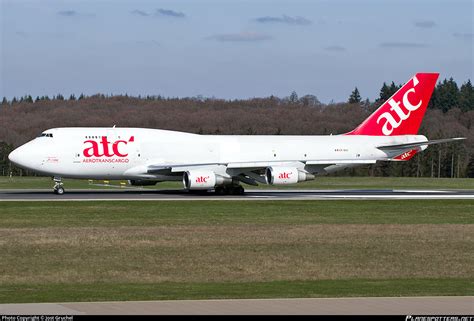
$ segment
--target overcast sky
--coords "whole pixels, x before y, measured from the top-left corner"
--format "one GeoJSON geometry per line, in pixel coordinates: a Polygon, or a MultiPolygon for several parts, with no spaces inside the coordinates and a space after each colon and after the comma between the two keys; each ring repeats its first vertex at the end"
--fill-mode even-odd
{"type": "Polygon", "coordinates": [[[358,87],[363,98],[376,99],[383,81],[403,83],[418,71],[441,72],[441,78],[453,77],[459,84],[473,77],[474,1],[390,1],[386,0],[360,1],[278,1],[260,0],[238,1],[201,1],[195,0],[151,1],[45,1],[1,0],[1,71],[0,96],[49,95],[60,93],[64,95],[87,93],[161,95],[175,97],[204,96],[230,99],[271,96],[287,97],[294,89],[300,96],[314,93],[322,102],[345,101],[354,87],[358,87]]]}

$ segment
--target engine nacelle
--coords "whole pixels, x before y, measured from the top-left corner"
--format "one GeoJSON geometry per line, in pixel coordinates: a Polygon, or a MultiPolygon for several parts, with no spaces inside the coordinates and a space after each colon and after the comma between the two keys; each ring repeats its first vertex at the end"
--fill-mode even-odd
{"type": "Polygon", "coordinates": [[[292,167],[268,167],[265,172],[265,176],[267,184],[275,185],[279,185],[294,184],[300,182],[310,180],[314,180],[315,176],[311,174],[297,169],[292,167]]]}
{"type": "Polygon", "coordinates": [[[215,186],[229,184],[233,182],[231,178],[221,176],[216,174],[212,171],[202,170],[194,170],[192,171],[188,171],[183,174],[183,184],[186,189],[191,190],[204,190],[213,189],[215,186]]]}
{"type": "Polygon", "coordinates": [[[152,186],[157,184],[158,182],[159,181],[147,180],[129,180],[128,183],[133,186],[152,186]]]}

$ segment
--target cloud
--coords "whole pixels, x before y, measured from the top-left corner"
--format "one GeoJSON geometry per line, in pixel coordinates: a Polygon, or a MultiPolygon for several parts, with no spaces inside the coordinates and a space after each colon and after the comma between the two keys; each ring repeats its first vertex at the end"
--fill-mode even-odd
{"type": "Polygon", "coordinates": [[[135,9],[137,10],[133,10],[131,13],[135,15],[144,16],[146,17],[149,16],[151,15],[146,12],[141,10],[135,9]]]}
{"type": "Polygon", "coordinates": [[[346,51],[346,48],[342,47],[343,46],[333,45],[334,46],[329,46],[323,49],[327,51],[340,52],[346,51]]]}
{"type": "MultiPolygon", "coordinates": [[[[185,18],[186,16],[184,13],[166,9],[159,8],[161,9],[156,9],[154,16],[164,16],[174,18],[185,18]]],[[[131,14],[143,17],[150,17],[154,15],[152,14],[142,10],[136,9],[132,11],[131,10],[131,14]]]]}
{"type": "Polygon", "coordinates": [[[453,34],[454,37],[459,38],[466,40],[473,40],[474,38],[474,33],[457,33],[457,32],[453,34]]]}
{"type": "Polygon", "coordinates": [[[387,42],[379,44],[379,47],[384,48],[407,48],[405,49],[412,48],[425,48],[429,46],[426,44],[420,43],[400,42],[387,42]]]}
{"type": "Polygon", "coordinates": [[[186,17],[184,13],[171,10],[167,9],[163,9],[161,8],[156,10],[156,15],[160,15],[165,16],[176,18],[184,18],[186,17]]]}
{"type": "Polygon", "coordinates": [[[414,22],[414,25],[419,28],[427,28],[425,29],[436,27],[436,23],[434,21],[428,20],[424,20],[426,21],[418,21],[414,22]]]}
{"type": "Polygon", "coordinates": [[[268,35],[259,33],[251,32],[241,32],[241,33],[219,34],[211,36],[207,39],[212,39],[221,42],[256,42],[268,40],[272,39],[272,37],[268,35]]]}
{"type": "Polygon", "coordinates": [[[282,17],[273,17],[271,16],[259,17],[255,19],[256,22],[264,24],[279,23],[287,24],[292,25],[308,25],[312,23],[312,21],[300,16],[292,17],[285,15],[280,16],[282,17]]]}
{"type": "Polygon", "coordinates": [[[78,15],[77,11],[73,10],[62,10],[64,11],[60,11],[56,14],[63,16],[67,16],[69,17],[76,16],[78,15]]]}
{"type": "Polygon", "coordinates": [[[58,11],[57,14],[64,17],[82,17],[80,18],[87,17],[95,17],[95,14],[86,13],[82,13],[75,10],[61,10],[63,11],[58,11]]]}

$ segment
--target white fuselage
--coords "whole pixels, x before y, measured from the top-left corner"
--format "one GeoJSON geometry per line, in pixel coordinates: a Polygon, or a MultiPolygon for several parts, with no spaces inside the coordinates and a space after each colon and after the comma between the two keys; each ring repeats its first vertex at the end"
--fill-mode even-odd
{"type": "Polygon", "coordinates": [[[280,136],[200,135],[173,131],[137,128],[54,128],[46,131],[40,136],[15,150],[10,156],[11,160],[22,167],[50,176],[74,178],[103,179],[139,179],[180,180],[182,177],[157,174],[150,174],[147,170],[151,167],[189,165],[213,166],[226,171],[226,164],[247,163],[283,163],[333,160],[339,160],[343,163],[348,160],[386,160],[394,156],[375,148],[381,145],[426,141],[426,137],[421,135],[381,136],[338,135],[328,136],[280,136]]]}

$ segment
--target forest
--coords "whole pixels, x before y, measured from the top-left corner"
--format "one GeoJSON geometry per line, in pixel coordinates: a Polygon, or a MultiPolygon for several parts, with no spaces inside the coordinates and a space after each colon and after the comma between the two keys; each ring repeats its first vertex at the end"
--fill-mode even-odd
{"type": "MultiPolygon", "coordinates": [[[[82,94],[77,97],[73,95],[66,97],[61,94],[52,97],[27,95],[10,99],[4,97],[0,105],[0,175],[35,175],[11,165],[7,155],[16,147],[32,139],[46,129],[58,127],[98,126],[139,127],[165,129],[204,134],[266,135],[318,135],[341,134],[353,129],[399,89],[400,85],[391,82],[382,84],[379,97],[375,101],[363,100],[357,87],[349,96],[346,102],[322,104],[315,95],[298,96],[294,91],[288,96],[228,100],[202,97],[173,98],[156,95],[139,96],[98,94],[89,96],[82,94]]],[[[407,176],[418,177],[474,177],[474,91],[470,79],[459,85],[451,78],[439,82],[434,91],[419,133],[431,139],[466,137],[464,142],[431,146],[407,162],[379,162],[373,165],[348,170],[333,175],[407,176]]]]}

